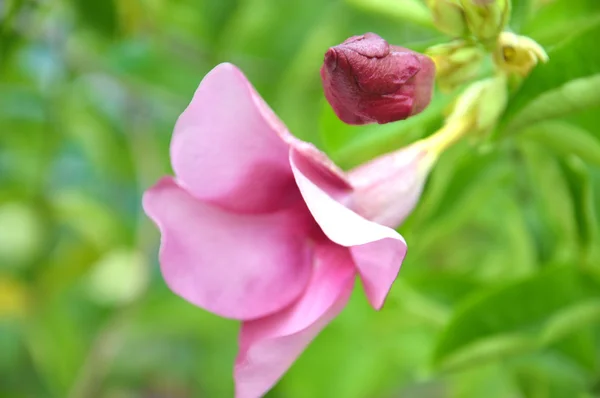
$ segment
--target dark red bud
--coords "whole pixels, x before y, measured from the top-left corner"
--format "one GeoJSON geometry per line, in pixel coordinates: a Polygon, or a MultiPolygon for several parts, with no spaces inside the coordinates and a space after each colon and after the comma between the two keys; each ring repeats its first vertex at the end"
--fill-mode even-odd
{"type": "Polygon", "coordinates": [[[325,96],[339,118],[346,123],[358,125],[376,122],[382,124],[405,119],[420,112],[426,108],[431,99],[435,75],[435,65],[428,56],[397,46],[391,46],[383,39],[372,32],[364,35],[351,37],[339,45],[331,48],[326,52],[321,74],[325,96]]]}

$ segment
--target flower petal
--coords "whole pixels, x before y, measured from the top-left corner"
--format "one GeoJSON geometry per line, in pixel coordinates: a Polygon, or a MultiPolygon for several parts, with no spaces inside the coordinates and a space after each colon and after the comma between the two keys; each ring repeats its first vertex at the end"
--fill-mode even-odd
{"type": "Polygon", "coordinates": [[[422,141],[412,145],[379,157],[348,172],[348,178],[351,182],[354,189],[351,208],[364,217],[370,220],[393,228],[399,226],[413,210],[419,201],[427,176],[436,159],[436,154],[428,150],[422,141]]]}
{"type": "Polygon", "coordinates": [[[207,74],[200,84],[190,104],[177,121],[171,145],[172,165],[178,180],[188,191],[198,198],[218,205],[226,209],[242,212],[265,212],[283,208],[292,200],[296,199],[293,179],[288,161],[288,145],[281,137],[288,132],[283,124],[260,97],[241,71],[231,64],[220,64],[207,74]]]}
{"type": "Polygon", "coordinates": [[[305,142],[298,139],[290,134],[285,134],[284,137],[296,154],[302,157],[302,161],[306,166],[322,184],[328,186],[328,191],[335,192],[342,195],[352,190],[352,186],[348,180],[345,174],[326,154],[321,151],[311,143],[305,142]]]}
{"type": "Polygon", "coordinates": [[[236,360],[235,370],[236,398],[256,398],[261,396],[273,386],[289,368],[306,347],[316,336],[345,306],[353,288],[355,272],[348,249],[328,242],[317,245],[315,252],[314,271],[307,289],[300,299],[288,308],[269,317],[243,323],[240,334],[240,351],[236,360]]]}
{"type": "Polygon", "coordinates": [[[305,202],[317,223],[328,238],[339,245],[349,247],[356,266],[359,272],[369,302],[376,309],[380,309],[399,271],[407,250],[406,242],[397,232],[390,228],[367,220],[339,202],[348,200],[335,191],[330,191],[331,187],[323,182],[304,158],[292,149],[290,153],[290,160],[296,181],[305,202]]]}
{"type": "Polygon", "coordinates": [[[188,301],[209,311],[225,317],[246,320],[266,316],[282,309],[296,299],[305,289],[311,274],[312,249],[308,245],[304,224],[307,217],[300,212],[289,211],[260,215],[247,215],[231,213],[199,201],[182,188],[171,178],[165,177],[145,193],[143,203],[145,211],[160,228],[162,235],[160,254],[161,269],[166,282],[173,291],[188,301]]]}

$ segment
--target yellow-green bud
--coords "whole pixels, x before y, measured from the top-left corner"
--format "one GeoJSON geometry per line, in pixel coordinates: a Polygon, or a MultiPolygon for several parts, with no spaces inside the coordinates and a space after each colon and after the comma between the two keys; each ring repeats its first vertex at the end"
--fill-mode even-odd
{"type": "Polygon", "coordinates": [[[449,122],[455,122],[459,120],[468,120],[471,126],[474,131],[484,132],[489,130],[495,126],[506,106],[508,96],[507,94],[506,79],[503,75],[499,75],[492,78],[485,79],[472,84],[457,98],[452,111],[447,120],[449,122]]]}
{"type": "Polygon", "coordinates": [[[442,91],[452,91],[457,87],[478,77],[481,69],[481,62],[485,55],[481,49],[467,44],[462,40],[458,40],[453,42],[430,47],[426,52],[434,61],[436,65],[436,78],[439,86],[442,91]]]}
{"type": "Polygon", "coordinates": [[[462,6],[458,2],[458,0],[428,0],[427,4],[431,10],[435,26],[442,32],[450,36],[457,37],[465,36],[470,32],[466,23],[465,16],[462,6]]]}
{"type": "Polygon", "coordinates": [[[508,72],[513,72],[523,76],[528,75],[532,68],[536,66],[539,61],[544,63],[548,61],[548,56],[542,47],[536,41],[524,36],[519,36],[509,32],[502,32],[498,39],[498,44],[494,54],[494,61],[499,68],[508,72]]]}
{"type": "Polygon", "coordinates": [[[496,39],[507,23],[510,15],[511,4],[510,0],[459,0],[464,10],[467,24],[472,34],[478,38],[481,42],[487,43],[496,39]]]}

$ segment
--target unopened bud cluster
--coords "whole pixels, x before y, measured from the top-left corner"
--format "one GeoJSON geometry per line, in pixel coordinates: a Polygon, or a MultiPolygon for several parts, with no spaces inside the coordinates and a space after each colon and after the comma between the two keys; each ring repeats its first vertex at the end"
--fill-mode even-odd
{"type": "Polygon", "coordinates": [[[452,42],[435,46],[429,48],[426,53],[432,58],[436,65],[437,77],[439,86],[442,91],[451,91],[463,84],[471,81],[475,79],[479,76],[481,68],[481,62],[486,54],[478,47],[467,43],[463,40],[456,40],[452,42]]]}
{"type": "Polygon", "coordinates": [[[436,27],[442,32],[454,37],[460,37],[473,36],[481,42],[486,43],[493,42],[499,34],[504,28],[508,21],[510,13],[510,0],[428,0],[428,5],[431,11],[436,27]]]}
{"type": "Polygon", "coordinates": [[[543,48],[533,40],[524,36],[519,36],[504,30],[509,21],[511,9],[511,0],[427,0],[436,27],[441,31],[456,38],[454,41],[429,48],[426,53],[434,60],[437,70],[437,81],[442,91],[449,91],[478,78],[486,53],[490,53],[495,66],[500,72],[525,76],[540,62],[546,62],[548,58],[543,48]]]}
{"type": "Polygon", "coordinates": [[[426,0],[436,27],[442,32],[452,37],[452,41],[431,47],[421,54],[405,48],[389,44],[382,38],[372,33],[352,37],[327,51],[321,73],[325,97],[338,117],[345,123],[357,125],[372,123],[383,124],[405,119],[423,111],[431,101],[434,78],[441,91],[450,92],[463,86],[467,86],[455,101],[453,111],[446,121],[450,132],[468,129],[475,132],[489,132],[496,124],[506,105],[507,97],[507,78],[509,74],[527,76],[538,63],[547,61],[548,57],[543,48],[532,39],[504,31],[509,21],[511,10],[511,0],[426,0]],[[492,77],[482,79],[482,72],[489,71],[490,59],[495,67],[492,77]]]}

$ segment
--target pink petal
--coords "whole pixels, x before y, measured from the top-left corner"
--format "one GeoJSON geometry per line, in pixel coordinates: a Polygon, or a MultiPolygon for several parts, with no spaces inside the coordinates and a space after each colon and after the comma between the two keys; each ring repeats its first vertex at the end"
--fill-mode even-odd
{"type": "Polygon", "coordinates": [[[331,186],[312,170],[311,165],[295,151],[291,150],[290,159],[296,182],[307,205],[314,218],[326,236],[335,243],[349,248],[362,280],[365,291],[371,305],[376,309],[380,309],[398,273],[407,250],[407,246],[402,236],[390,228],[367,220],[346,207],[338,201],[347,201],[348,198],[340,195],[338,191],[330,191],[331,186]]]}
{"type": "Polygon", "coordinates": [[[421,144],[415,144],[410,146],[379,157],[350,171],[348,177],[354,189],[351,208],[364,217],[370,220],[393,228],[399,226],[414,209],[420,198],[428,173],[435,161],[435,154],[430,152],[421,144]]]}
{"type": "Polygon", "coordinates": [[[345,174],[334,162],[330,160],[328,156],[312,144],[298,139],[290,134],[284,134],[284,139],[288,142],[295,153],[303,158],[303,162],[320,181],[327,186],[329,191],[341,194],[347,193],[352,190],[352,186],[348,180],[345,174]]]}
{"type": "Polygon", "coordinates": [[[347,249],[328,242],[317,245],[315,253],[314,273],[306,291],[298,301],[286,309],[269,317],[243,323],[240,335],[240,349],[235,366],[236,398],[256,398],[262,396],[276,383],[319,332],[343,309],[352,291],[355,273],[350,255],[347,249]]]}
{"type": "Polygon", "coordinates": [[[162,235],[160,254],[161,269],[166,282],[173,291],[188,301],[209,311],[225,317],[246,320],[268,315],[280,310],[296,299],[305,289],[311,274],[312,249],[308,245],[305,226],[307,217],[300,212],[290,211],[261,215],[247,215],[231,213],[199,201],[178,185],[172,178],[165,177],[145,193],[143,203],[145,211],[160,228],[162,235]]]}
{"type": "Polygon", "coordinates": [[[179,181],[188,191],[198,198],[218,205],[224,208],[241,212],[263,212],[281,209],[297,198],[292,176],[288,161],[288,145],[282,138],[287,132],[286,128],[259,96],[241,71],[231,64],[220,64],[207,74],[198,88],[190,104],[177,121],[171,145],[172,166],[179,181]]]}

